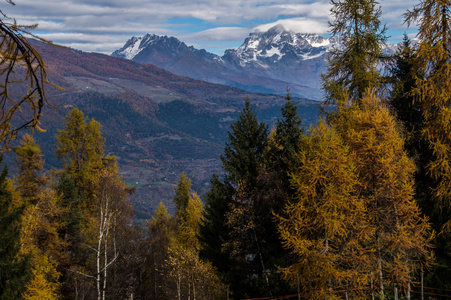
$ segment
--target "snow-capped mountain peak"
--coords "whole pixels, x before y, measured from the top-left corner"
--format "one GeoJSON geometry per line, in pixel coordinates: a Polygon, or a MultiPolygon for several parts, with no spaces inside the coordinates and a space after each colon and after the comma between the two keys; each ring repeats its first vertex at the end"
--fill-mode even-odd
{"type": "Polygon", "coordinates": [[[325,54],[333,43],[328,38],[315,34],[302,34],[287,30],[281,25],[277,25],[264,32],[259,31],[253,32],[249,36],[239,48],[226,51],[226,56],[232,56],[240,59],[239,64],[243,66],[250,63],[259,62],[265,64],[273,64],[279,62],[286,56],[293,58],[295,57],[302,60],[312,59],[325,54]]]}
{"type": "Polygon", "coordinates": [[[120,49],[115,51],[112,55],[115,56],[122,57],[128,59],[132,59],[141,52],[144,48],[150,44],[157,38],[159,37],[154,34],[148,34],[142,37],[136,37],[134,36],[128,40],[124,46],[120,49]]]}
{"type": "MultiPolygon", "coordinates": [[[[343,37],[337,36],[329,38],[315,34],[300,33],[287,30],[281,24],[264,31],[251,32],[239,48],[226,50],[222,57],[187,45],[174,37],[160,36],[149,34],[142,37],[133,37],[123,47],[112,54],[114,56],[124,57],[140,63],[151,63],[177,74],[214,83],[224,84],[242,88],[255,92],[275,93],[284,94],[288,84],[292,94],[313,99],[322,99],[320,74],[327,70],[327,58],[331,49],[341,49],[343,37]]],[[[396,47],[392,45],[384,45],[383,52],[388,53],[393,53],[396,47]]]]}
{"type": "Polygon", "coordinates": [[[183,55],[192,55],[198,57],[206,57],[209,59],[219,59],[219,56],[206,52],[204,49],[200,50],[196,49],[192,46],[188,46],[183,42],[174,37],[160,36],[153,34],[148,34],[142,37],[133,37],[127,41],[125,45],[120,49],[115,51],[110,55],[120,57],[144,63],[155,63],[152,58],[153,56],[157,60],[161,60],[168,62],[173,58],[183,55]]]}

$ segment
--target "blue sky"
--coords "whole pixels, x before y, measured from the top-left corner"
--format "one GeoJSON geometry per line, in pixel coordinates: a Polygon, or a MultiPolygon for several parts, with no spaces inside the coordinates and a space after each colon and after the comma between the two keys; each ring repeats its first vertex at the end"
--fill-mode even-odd
{"type": "MultiPolygon", "coordinates": [[[[39,24],[39,28],[33,32],[53,42],[88,52],[99,52],[108,54],[122,47],[131,36],[141,36],[147,33],[174,36],[188,44],[221,55],[224,50],[240,46],[246,37],[255,30],[266,30],[276,24],[281,24],[290,30],[303,33],[315,33],[327,35],[330,6],[329,1],[291,0],[126,0],[14,0],[16,5],[12,6],[4,0],[0,0],[0,9],[8,16],[23,24],[39,24]]],[[[387,25],[391,38],[388,42],[400,42],[405,31],[414,37],[415,28],[408,29],[403,23],[403,13],[417,4],[420,0],[380,0],[382,11],[382,22],[387,25]]]]}

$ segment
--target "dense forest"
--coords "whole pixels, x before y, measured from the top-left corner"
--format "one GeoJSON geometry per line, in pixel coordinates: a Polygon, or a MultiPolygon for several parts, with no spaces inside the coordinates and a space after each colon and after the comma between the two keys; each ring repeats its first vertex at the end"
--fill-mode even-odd
{"type": "Polygon", "coordinates": [[[0,299],[398,299],[451,298],[451,109],[451,2],[443,0],[423,0],[405,14],[405,22],[418,25],[418,41],[414,44],[406,37],[394,57],[385,57],[381,50],[386,39],[385,27],[380,24],[381,7],[375,0],[332,0],[331,32],[342,39],[344,45],[331,53],[327,72],[323,76],[324,101],[320,121],[305,130],[288,91],[280,117],[272,128],[258,120],[248,98],[238,118],[231,124],[221,161],[224,173],[213,176],[210,189],[203,199],[191,189],[190,179],[182,172],[175,190],[175,215],[170,215],[162,203],[147,224],[136,224],[129,196],[134,191],[123,182],[115,157],[106,155],[100,124],[75,107],[66,117],[65,125],[56,135],[56,153],[63,167],[46,173],[41,147],[29,133],[19,135],[28,128],[41,130],[39,118],[47,102],[44,88],[47,83],[44,62],[24,37],[27,27],[0,22],[1,46],[1,152],[15,151],[18,174],[11,179],[6,165],[1,167],[0,182],[0,299]],[[24,94],[15,99],[14,86],[26,86],[24,94]],[[30,120],[16,117],[21,110],[30,120]]]}

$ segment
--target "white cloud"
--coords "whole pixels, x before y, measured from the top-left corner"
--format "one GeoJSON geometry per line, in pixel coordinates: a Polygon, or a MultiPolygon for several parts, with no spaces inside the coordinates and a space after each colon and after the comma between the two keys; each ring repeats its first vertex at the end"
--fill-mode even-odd
{"type": "Polygon", "coordinates": [[[217,41],[224,41],[243,40],[249,33],[249,28],[239,27],[217,27],[210,29],[194,33],[182,35],[178,37],[188,41],[208,42],[217,41]]]}
{"type": "MultiPolygon", "coordinates": [[[[39,27],[36,32],[48,37],[52,37],[54,42],[77,48],[81,50],[107,52],[121,41],[125,42],[129,37],[151,33],[176,36],[187,43],[205,45],[208,50],[216,51],[224,46],[241,43],[247,35],[255,29],[264,30],[280,23],[286,28],[292,31],[325,34],[328,30],[328,21],[330,17],[330,0],[177,0],[19,0],[15,6],[7,5],[3,0],[1,9],[8,15],[26,24],[39,23],[39,27]]],[[[418,0],[381,0],[382,12],[382,23],[386,23],[389,29],[398,30],[395,35],[401,35],[404,29],[402,13],[417,4],[418,0]]]]}
{"type": "Polygon", "coordinates": [[[323,34],[327,33],[329,28],[326,20],[326,22],[313,19],[304,18],[296,18],[279,20],[271,23],[260,25],[254,28],[255,31],[266,31],[273,27],[277,25],[281,25],[287,30],[300,33],[312,33],[323,34]]]}

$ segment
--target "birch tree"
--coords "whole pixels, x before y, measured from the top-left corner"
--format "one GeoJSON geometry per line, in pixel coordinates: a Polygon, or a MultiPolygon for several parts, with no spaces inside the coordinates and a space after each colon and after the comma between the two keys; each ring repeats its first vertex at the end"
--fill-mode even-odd
{"type": "Polygon", "coordinates": [[[110,282],[110,268],[115,264],[118,259],[120,254],[119,250],[120,237],[118,233],[120,226],[129,226],[132,218],[131,204],[127,200],[127,188],[117,172],[112,172],[109,170],[103,170],[100,175],[97,191],[97,218],[93,220],[97,233],[95,236],[95,242],[91,248],[95,253],[95,274],[97,297],[100,300],[105,300],[108,294],[107,293],[110,282]]]}

